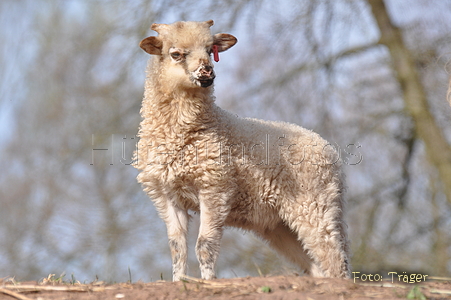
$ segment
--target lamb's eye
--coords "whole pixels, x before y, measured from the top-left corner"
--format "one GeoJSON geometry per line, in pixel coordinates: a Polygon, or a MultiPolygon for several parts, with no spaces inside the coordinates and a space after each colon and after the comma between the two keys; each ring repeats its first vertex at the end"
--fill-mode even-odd
{"type": "Polygon", "coordinates": [[[170,53],[171,57],[176,60],[181,58],[182,57],[181,53],[177,52],[174,52],[170,53]]]}

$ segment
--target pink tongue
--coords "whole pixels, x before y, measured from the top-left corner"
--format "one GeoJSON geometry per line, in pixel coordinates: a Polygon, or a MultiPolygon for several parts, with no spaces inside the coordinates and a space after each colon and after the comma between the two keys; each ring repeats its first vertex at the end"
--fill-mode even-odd
{"type": "Polygon", "coordinates": [[[214,57],[214,61],[217,62],[219,62],[219,58],[218,47],[217,45],[213,45],[212,48],[214,57]]]}

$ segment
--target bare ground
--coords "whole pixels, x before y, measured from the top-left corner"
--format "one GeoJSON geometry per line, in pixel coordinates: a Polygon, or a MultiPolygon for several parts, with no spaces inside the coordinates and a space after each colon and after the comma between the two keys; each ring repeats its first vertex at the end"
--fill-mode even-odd
{"type": "Polygon", "coordinates": [[[31,282],[18,283],[0,279],[0,299],[11,300],[17,299],[24,300],[34,299],[38,300],[77,299],[81,300],[130,299],[136,300],[145,299],[287,299],[311,300],[346,299],[451,299],[451,278],[434,278],[421,283],[409,284],[394,282],[386,278],[382,281],[375,283],[348,280],[315,278],[294,276],[279,276],[275,277],[253,277],[205,281],[189,277],[181,282],[172,282],[162,281],[147,283],[133,283],[105,284],[101,283],[83,284],[64,284],[45,281],[43,283],[31,282]]]}

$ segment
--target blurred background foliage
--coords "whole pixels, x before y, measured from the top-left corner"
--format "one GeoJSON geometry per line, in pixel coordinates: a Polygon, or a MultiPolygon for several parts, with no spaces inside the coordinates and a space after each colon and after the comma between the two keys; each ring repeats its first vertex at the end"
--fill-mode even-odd
{"type": "MultiPolygon", "coordinates": [[[[451,52],[451,1],[410,0],[304,0],[300,1],[238,0],[209,1],[185,0],[1,0],[0,8],[0,277],[15,276],[17,280],[37,280],[50,274],[73,274],[79,280],[127,281],[130,269],[133,280],[171,279],[171,265],[165,227],[135,179],[137,172],[129,164],[140,119],[139,112],[148,55],[137,47],[140,40],[154,33],[149,28],[153,22],[170,23],[180,20],[216,20],[211,31],[233,33],[240,42],[222,55],[217,65],[216,96],[219,105],[240,115],[293,122],[316,131],[336,145],[346,163],[348,210],[347,217],[352,244],[354,270],[365,272],[401,271],[419,271],[432,275],[451,274],[451,174],[450,170],[451,111],[446,98],[451,52]]],[[[251,234],[231,229],[224,236],[218,267],[219,277],[288,273],[297,271],[251,234]]],[[[190,275],[199,276],[193,248],[197,234],[198,216],[194,215],[190,230],[190,275]]]]}

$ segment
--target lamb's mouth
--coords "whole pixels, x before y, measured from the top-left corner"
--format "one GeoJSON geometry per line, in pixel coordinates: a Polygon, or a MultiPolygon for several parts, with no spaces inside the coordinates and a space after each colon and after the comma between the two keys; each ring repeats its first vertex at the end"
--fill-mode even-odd
{"type": "Polygon", "coordinates": [[[205,77],[195,78],[193,77],[191,78],[192,82],[198,86],[203,87],[205,88],[210,86],[213,84],[215,77],[216,76],[211,76],[213,77],[205,77]]]}
{"type": "Polygon", "coordinates": [[[206,88],[204,87],[208,87],[213,84],[214,79],[212,78],[210,79],[200,80],[200,79],[196,81],[201,85],[199,86],[206,88]]]}

